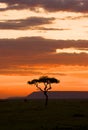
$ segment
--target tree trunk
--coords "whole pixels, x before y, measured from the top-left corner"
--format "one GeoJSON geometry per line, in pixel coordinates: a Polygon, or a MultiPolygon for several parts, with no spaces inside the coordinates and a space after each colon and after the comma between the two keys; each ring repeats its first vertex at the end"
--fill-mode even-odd
{"type": "Polygon", "coordinates": [[[45,99],[46,97],[45,102],[45,106],[49,105],[48,104],[48,96],[47,91],[44,91],[45,99]]]}

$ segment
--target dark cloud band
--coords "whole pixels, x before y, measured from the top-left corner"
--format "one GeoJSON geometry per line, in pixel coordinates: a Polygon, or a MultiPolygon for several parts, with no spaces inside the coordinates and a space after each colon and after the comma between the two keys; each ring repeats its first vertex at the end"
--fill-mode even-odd
{"type": "Polygon", "coordinates": [[[64,52],[60,54],[56,54],[55,52],[57,48],[60,49],[64,48],[68,48],[72,47],[77,48],[84,50],[88,50],[88,41],[84,41],[78,40],[79,41],[69,40],[66,41],[62,40],[56,40],[46,39],[39,37],[31,37],[29,38],[10,39],[1,39],[0,42],[0,68],[12,68],[16,66],[23,66],[28,65],[26,66],[37,65],[47,65],[45,64],[54,65],[54,64],[61,65],[81,65],[88,66],[88,54],[86,53],[82,53],[78,54],[74,53],[69,54],[65,53],[64,52]]]}
{"type": "Polygon", "coordinates": [[[14,20],[9,20],[2,22],[0,22],[0,29],[14,29],[19,30],[17,29],[21,30],[30,29],[28,28],[32,29],[30,28],[36,26],[47,24],[48,24],[52,23],[55,19],[56,18],[51,18],[37,17],[30,17],[26,19],[14,20]]]}
{"type": "Polygon", "coordinates": [[[61,11],[65,11],[80,12],[88,12],[88,0],[0,0],[1,3],[5,3],[9,6],[7,8],[3,9],[2,8],[0,9],[1,11],[8,10],[17,9],[15,10],[27,9],[27,8],[32,10],[36,10],[36,8],[38,9],[40,7],[50,12],[61,11]]]}

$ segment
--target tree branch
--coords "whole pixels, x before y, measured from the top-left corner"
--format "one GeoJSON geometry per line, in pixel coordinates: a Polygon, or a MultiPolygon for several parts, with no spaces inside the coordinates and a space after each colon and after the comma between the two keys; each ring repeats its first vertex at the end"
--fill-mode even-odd
{"type": "Polygon", "coordinates": [[[49,82],[49,88],[47,88],[47,91],[51,89],[51,84],[49,82]]]}
{"type": "Polygon", "coordinates": [[[36,86],[40,91],[44,91],[37,85],[36,86]]]}
{"type": "Polygon", "coordinates": [[[44,83],[45,86],[44,91],[48,90],[47,89],[47,83],[44,83]]]}

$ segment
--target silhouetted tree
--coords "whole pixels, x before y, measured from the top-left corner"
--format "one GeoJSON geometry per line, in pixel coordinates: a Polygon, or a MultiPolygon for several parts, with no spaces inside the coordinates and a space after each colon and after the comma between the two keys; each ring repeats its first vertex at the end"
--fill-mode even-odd
{"type": "Polygon", "coordinates": [[[48,102],[48,91],[52,88],[51,85],[51,84],[56,83],[60,83],[60,81],[58,79],[54,78],[50,78],[47,76],[43,76],[38,79],[34,79],[30,81],[28,81],[28,84],[34,84],[39,90],[43,92],[46,98],[44,99],[46,99],[45,102],[45,106],[47,106],[48,102]],[[44,84],[44,88],[43,90],[40,86],[39,88],[39,85],[37,84],[42,83],[44,84]]]}
{"type": "Polygon", "coordinates": [[[40,91],[44,91],[38,86],[39,80],[38,79],[34,79],[30,81],[28,81],[28,84],[32,85],[33,83],[40,91]]]}

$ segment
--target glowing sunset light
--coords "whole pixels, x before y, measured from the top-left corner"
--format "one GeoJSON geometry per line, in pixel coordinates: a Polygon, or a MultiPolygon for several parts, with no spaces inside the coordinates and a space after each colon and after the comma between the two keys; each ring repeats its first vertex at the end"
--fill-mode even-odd
{"type": "Polygon", "coordinates": [[[11,96],[24,96],[29,94],[34,91],[38,91],[33,87],[29,87],[26,82],[32,79],[37,79],[41,76],[45,76],[54,77],[61,81],[57,88],[56,84],[52,90],[59,91],[88,91],[88,1],[86,0],[29,0],[0,0],[0,62],[0,98],[5,98],[11,96]]]}
{"type": "Polygon", "coordinates": [[[88,50],[85,50],[73,48],[66,48],[62,49],[56,49],[56,53],[78,53],[76,54],[84,53],[88,53],[88,50]]]}
{"type": "Polygon", "coordinates": [[[0,3],[0,8],[3,9],[4,9],[8,7],[6,3],[0,3]]]}

